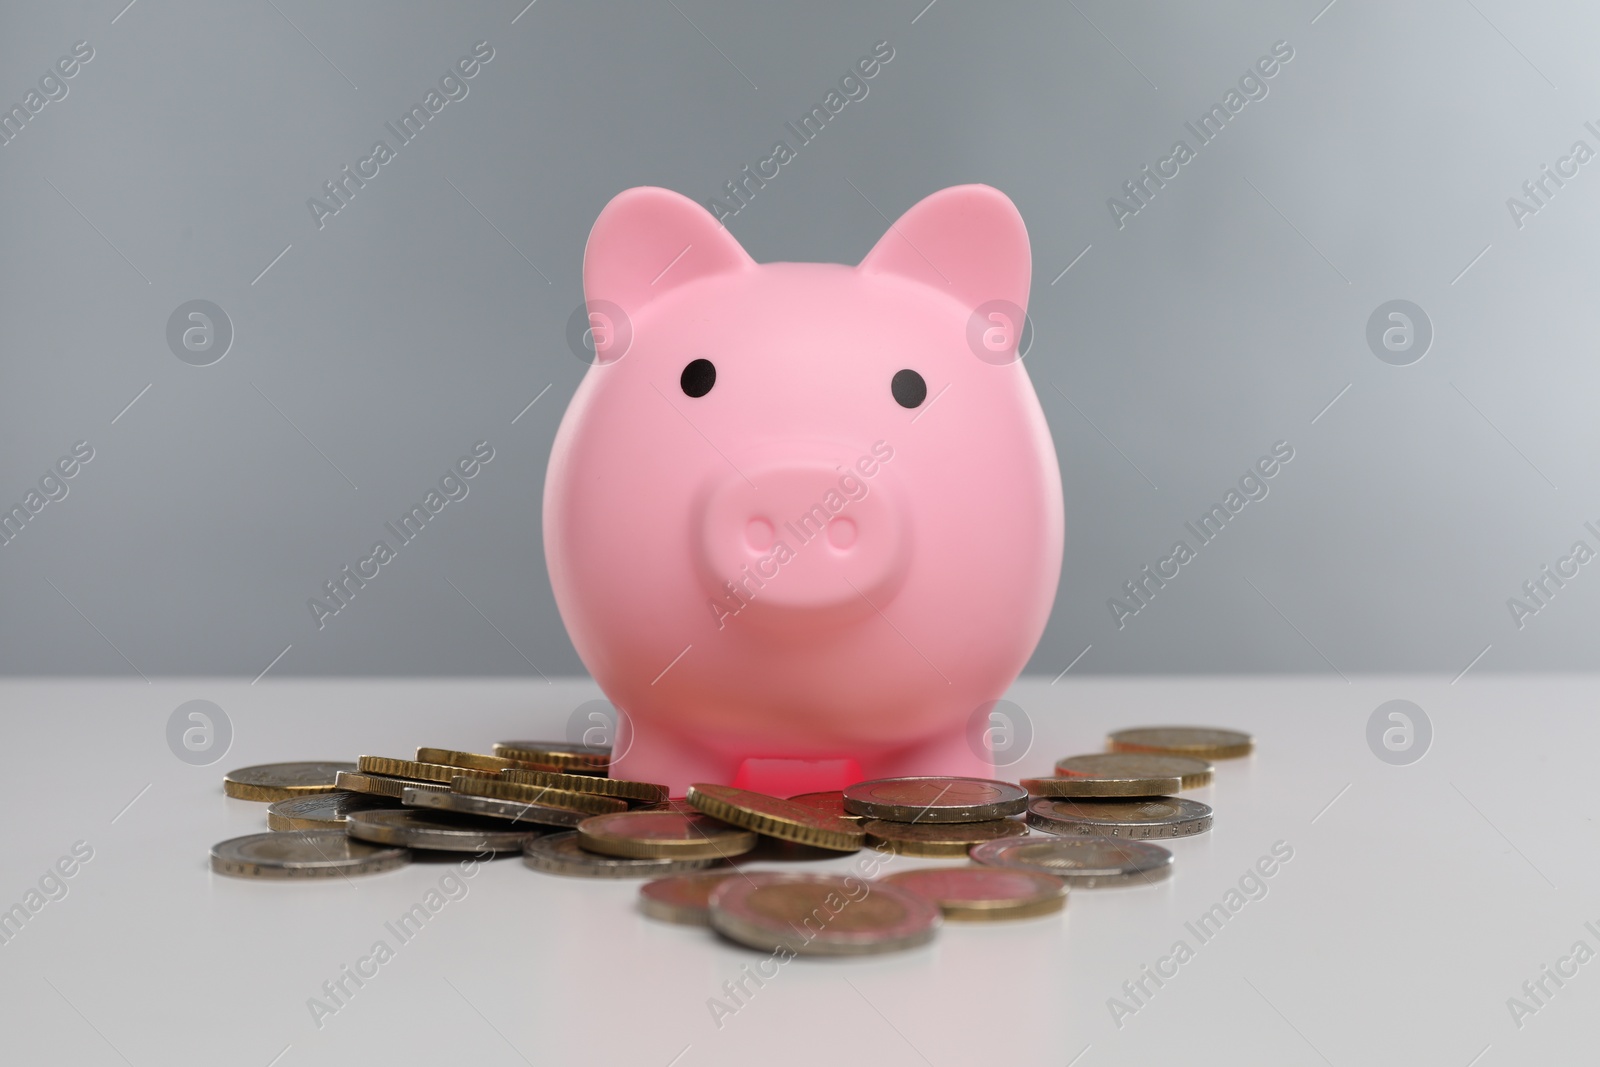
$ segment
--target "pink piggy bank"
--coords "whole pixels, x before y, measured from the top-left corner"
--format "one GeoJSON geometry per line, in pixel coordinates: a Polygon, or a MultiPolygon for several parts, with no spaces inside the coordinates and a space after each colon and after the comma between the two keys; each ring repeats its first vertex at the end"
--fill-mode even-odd
{"type": "Polygon", "coordinates": [[[583,281],[597,356],[571,401],[554,441],[544,493],[543,538],[556,603],[579,655],[609,699],[631,719],[632,742],[614,753],[612,775],[667,784],[679,794],[693,781],[730,783],[784,796],[884,776],[943,774],[992,777],[986,709],[1017,676],[1039,640],[1057,589],[1063,545],[1063,500],[1056,454],[1037,396],[1015,351],[1030,284],[1031,255],[1025,225],[1010,199],[991,187],[973,184],[938,191],[910,209],[857,265],[755,262],[702,206],[664,188],[630,188],[600,213],[586,246],[583,281]]]}

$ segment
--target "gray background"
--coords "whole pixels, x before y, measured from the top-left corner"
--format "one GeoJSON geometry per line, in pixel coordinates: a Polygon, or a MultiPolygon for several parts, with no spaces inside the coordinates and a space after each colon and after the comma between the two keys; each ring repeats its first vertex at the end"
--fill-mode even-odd
{"type": "Polygon", "coordinates": [[[12,674],[277,674],[580,673],[554,607],[540,549],[539,502],[549,442],[585,367],[564,344],[588,228],[609,197],[634,184],[666,185],[703,202],[759,158],[879,39],[894,45],[893,62],[728,225],[757,260],[857,261],[906,207],[945,185],[984,181],[1009,193],[1029,224],[1035,259],[1031,369],[1061,457],[1069,525],[1060,596],[1030,670],[1057,672],[1578,670],[1594,667],[1600,562],[1589,565],[1519,631],[1505,601],[1600,522],[1596,272],[1600,160],[1592,162],[1519,230],[1505,201],[1568,149],[1600,115],[1599,12],[1585,5],[1475,1],[1189,4],[740,3],[317,4],[296,0],[222,5],[112,1],[5,8],[0,39],[0,102],[15,103],[77,40],[96,56],[0,155],[0,503],[9,506],[81,438],[96,456],[0,555],[0,669],[12,674]],[[480,438],[494,443],[495,462],[320,633],[305,604],[480,438]],[[1280,439],[1297,457],[1198,559],[1120,631],[1105,603],[1280,439]],[[305,205],[481,39],[496,51],[470,88],[320,231],[305,205]],[[1280,39],[1296,58],[1121,231],[1105,204],[1280,39]],[[1437,335],[1420,363],[1391,367],[1367,349],[1367,317],[1395,297],[1422,305],[1437,335]],[[194,368],[167,349],[168,315],[196,297],[225,308],[237,336],[221,362],[194,368]]]}

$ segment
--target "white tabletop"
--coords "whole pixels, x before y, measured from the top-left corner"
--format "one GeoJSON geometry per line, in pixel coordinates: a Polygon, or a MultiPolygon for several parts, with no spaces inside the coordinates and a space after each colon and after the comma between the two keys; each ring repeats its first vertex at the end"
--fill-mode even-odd
{"type": "MultiPolygon", "coordinates": [[[[217,840],[265,829],[265,805],[224,798],[219,779],[228,768],[269,761],[406,753],[421,743],[480,751],[497,739],[562,734],[569,712],[597,692],[590,682],[187,680],[144,682],[23,681],[0,684],[7,731],[0,908],[11,908],[81,841],[93,853],[0,949],[0,1056],[6,1063],[303,1065],[368,1063],[839,1064],[1444,1064],[1568,1063],[1591,1058],[1600,964],[1571,958],[1576,941],[1600,952],[1600,841],[1589,779],[1600,742],[1600,679],[1470,675],[1458,682],[1426,678],[1021,681],[1008,696],[1030,714],[1036,740],[1014,775],[1047,773],[1055,757],[1099,749],[1109,728],[1170,723],[1234,726],[1257,735],[1254,757],[1220,762],[1214,785],[1187,793],[1217,809],[1213,832],[1173,843],[1175,874],[1155,887],[1074,891],[1065,914],[1009,924],[946,924],[930,946],[876,959],[791,961],[717,1025],[707,1002],[766,956],[637,913],[637,884],[536,874],[514,858],[486,864],[405,944],[386,928],[457,869],[431,862],[357,879],[285,884],[213,876],[206,855],[217,840]],[[164,728],[174,707],[193,698],[215,701],[233,721],[232,749],[213,766],[187,766],[168,751],[164,728]],[[1404,767],[1380,762],[1367,745],[1367,720],[1380,703],[1403,697],[1425,709],[1435,732],[1426,758],[1404,767]],[[1204,943],[1189,928],[1281,841],[1294,852],[1204,943]],[[307,1003],[383,939],[398,948],[319,1028],[307,1003]],[[1123,989],[1182,940],[1193,955],[1134,1002],[1123,989]],[[1534,990],[1545,965],[1577,973],[1534,990]],[[1113,1020],[1111,997],[1138,1010],[1113,1020]]],[[[817,871],[848,867],[849,857],[804,865],[817,871]]],[[[896,858],[890,869],[941,862],[896,858]]]]}

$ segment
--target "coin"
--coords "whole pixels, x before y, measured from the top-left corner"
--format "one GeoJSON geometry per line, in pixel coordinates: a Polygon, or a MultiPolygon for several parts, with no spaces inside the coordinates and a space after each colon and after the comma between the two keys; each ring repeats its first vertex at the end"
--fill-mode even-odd
{"type": "Polygon", "coordinates": [[[604,814],[628,810],[627,802],[618,798],[508,781],[500,778],[460,777],[452,781],[451,792],[565,808],[590,814],[604,814]]]}
{"type": "Polygon", "coordinates": [[[758,872],[724,881],[710,896],[710,919],[712,927],[729,938],[753,948],[805,955],[863,955],[917,947],[932,939],[940,923],[940,910],[931,900],[882,881],[867,882],[852,877],[758,872]]]}
{"type": "Polygon", "coordinates": [[[829,816],[802,804],[735,787],[709,783],[697,783],[690,786],[687,799],[697,810],[731,824],[794,843],[847,852],[860,850],[865,840],[861,830],[845,820],[829,816]]]}
{"type": "Polygon", "coordinates": [[[1044,832],[1063,836],[1096,835],[1137,840],[1191,836],[1209,830],[1213,823],[1213,811],[1210,806],[1189,799],[1163,796],[1153,798],[1068,800],[1049,798],[1036,799],[1030,806],[1027,818],[1028,825],[1044,832]]]}
{"type": "Polygon", "coordinates": [[[726,858],[745,853],[756,847],[757,837],[755,833],[700,814],[688,815],[667,811],[641,811],[592,816],[578,826],[579,845],[589,851],[613,856],[657,858],[726,858]]]}
{"type": "Polygon", "coordinates": [[[811,807],[823,813],[855,823],[859,823],[863,817],[845,810],[841,790],[804,793],[788,798],[792,802],[811,807]]]}
{"type": "Polygon", "coordinates": [[[975,778],[929,776],[875,779],[854,784],[843,790],[843,802],[848,811],[871,818],[900,822],[953,823],[987,821],[1023,812],[1027,804],[1027,792],[1013,783],[975,778]]]}
{"type": "Polygon", "coordinates": [[[1253,738],[1249,734],[1232,730],[1209,728],[1172,726],[1127,729],[1114,732],[1108,736],[1108,747],[1113,751],[1130,751],[1163,753],[1213,759],[1241,757],[1250,754],[1253,749],[1253,738]]]}
{"type": "Polygon", "coordinates": [[[494,778],[497,772],[403,759],[363,755],[358,758],[359,770],[363,773],[374,774],[449,784],[453,778],[461,776],[484,777],[494,778]]]}
{"type": "Polygon", "coordinates": [[[883,820],[866,820],[862,825],[869,846],[894,853],[923,857],[966,857],[971,846],[987,841],[1027,835],[1028,825],[1012,818],[980,822],[958,823],[908,823],[883,820]]]}
{"type": "Polygon", "coordinates": [[[1056,775],[1085,774],[1093,776],[1120,774],[1135,777],[1166,777],[1177,775],[1181,777],[1183,789],[1199,788],[1210,784],[1213,778],[1213,765],[1205,760],[1188,756],[1138,752],[1110,752],[1087,754],[1067,757],[1056,763],[1056,775]]]}
{"type": "Polygon", "coordinates": [[[401,799],[405,788],[412,787],[439,792],[448,792],[449,788],[447,784],[424,782],[420,780],[378,775],[371,775],[353,771],[340,771],[336,779],[338,789],[397,799],[401,799]]]}
{"type": "Polygon", "coordinates": [[[1172,852],[1147,842],[1121,841],[1098,837],[1032,837],[996,841],[976,846],[970,852],[971,858],[981,864],[1036,871],[1063,878],[1072,886],[1087,888],[1154,882],[1171,874],[1172,852]]]}
{"type": "Polygon", "coordinates": [[[455,812],[464,815],[505,820],[511,823],[533,824],[573,829],[585,819],[591,817],[588,813],[572,809],[521,801],[454,793],[447,790],[439,791],[415,786],[405,789],[402,798],[405,806],[455,812]]]}
{"type": "Polygon", "coordinates": [[[1112,772],[1100,774],[1076,773],[1059,774],[1051,778],[1023,778],[1021,784],[1033,796],[1062,797],[1135,797],[1162,796],[1174,793],[1183,787],[1179,775],[1161,776],[1146,776],[1112,772]]]}
{"type": "Polygon", "coordinates": [[[670,797],[662,801],[642,805],[634,810],[649,811],[675,811],[687,814],[698,814],[698,810],[689,804],[687,798],[681,797],[670,797]]]}
{"type": "Polygon", "coordinates": [[[349,762],[312,761],[308,762],[291,762],[257,765],[236,769],[226,774],[223,784],[225,794],[236,799],[271,802],[298,796],[334,791],[337,772],[357,769],[349,762]]]}
{"type": "Polygon", "coordinates": [[[487,771],[497,773],[502,770],[519,766],[518,761],[497,755],[488,755],[431,747],[418,747],[415,761],[462,768],[487,771]]]}
{"type": "Polygon", "coordinates": [[[738,873],[718,871],[669,876],[650,881],[640,887],[639,909],[648,916],[664,921],[688,925],[709,926],[709,896],[726,879],[738,873]]]}
{"type": "Polygon", "coordinates": [[[330,793],[313,794],[275,802],[268,807],[267,822],[270,829],[278,831],[324,829],[343,830],[345,816],[353,811],[393,808],[397,805],[391,799],[350,791],[337,791],[330,793]]]}
{"type": "Polygon", "coordinates": [[[996,867],[971,866],[923,868],[892,873],[880,880],[928,898],[938,904],[946,919],[964,921],[988,921],[1029,918],[1061,911],[1067,902],[1068,888],[1063,878],[1034,871],[996,867]]]}
{"type": "Polygon", "coordinates": [[[545,872],[571,876],[601,878],[651,878],[704,868],[719,862],[716,858],[683,859],[673,858],[627,858],[607,856],[587,851],[579,846],[577,832],[566,832],[536,838],[524,844],[524,863],[531,868],[545,872]]]}
{"type": "Polygon", "coordinates": [[[378,873],[410,863],[411,853],[404,848],[382,847],[350,839],[345,832],[336,829],[259,833],[226,840],[212,847],[210,858],[211,868],[215,873],[235,877],[288,879],[321,878],[378,873]]]}
{"type": "Polygon", "coordinates": [[[671,791],[666,786],[600,776],[512,768],[502,771],[499,776],[502,780],[537,786],[546,786],[560,789],[622,798],[643,803],[657,803],[668,799],[671,791]]]}
{"type": "Polygon", "coordinates": [[[502,821],[481,819],[443,811],[423,811],[412,808],[352,813],[347,819],[346,830],[351,837],[366,841],[423,849],[478,852],[516,850],[542,831],[531,827],[512,829],[502,821]]]}
{"type": "Polygon", "coordinates": [[[610,747],[528,740],[496,742],[493,747],[494,754],[537,768],[570,773],[606,774],[609,765],[610,747]]]}

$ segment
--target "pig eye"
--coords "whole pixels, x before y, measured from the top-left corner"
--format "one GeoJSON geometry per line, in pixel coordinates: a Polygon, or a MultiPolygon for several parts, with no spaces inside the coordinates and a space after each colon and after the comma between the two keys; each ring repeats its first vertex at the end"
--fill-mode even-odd
{"type": "Polygon", "coordinates": [[[906,408],[913,409],[919,406],[927,395],[927,384],[919,373],[910,369],[902,369],[895,374],[891,381],[891,392],[897,403],[906,408]]]}
{"type": "Polygon", "coordinates": [[[683,392],[690,397],[698,398],[708,394],[714,386],[716,378],[716,368],[712,362],[703,358],[692,360],[685,366],[680,377],[680,384],[683,392]]]}

